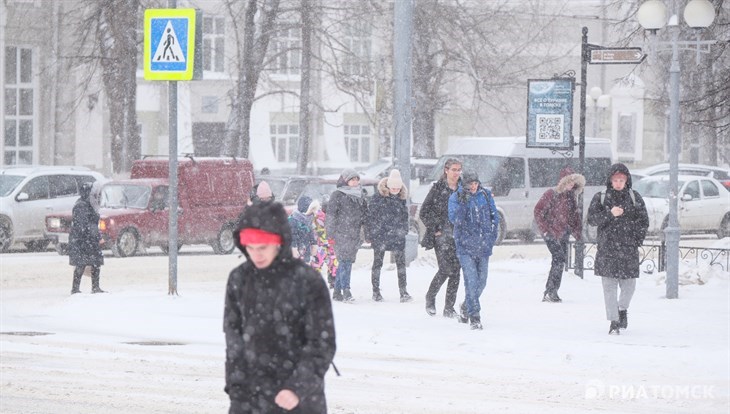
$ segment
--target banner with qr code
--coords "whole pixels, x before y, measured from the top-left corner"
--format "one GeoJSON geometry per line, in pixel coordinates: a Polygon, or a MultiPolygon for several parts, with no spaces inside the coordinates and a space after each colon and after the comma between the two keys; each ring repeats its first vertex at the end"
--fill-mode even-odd
{"type": "Polygon", "coordinates": [[[574,78],[555,78],[553,79],[534,79],[528,80],[527,127],[527,136],[526,147],[533,148],[573,149],[572,124],[574,78]]]}

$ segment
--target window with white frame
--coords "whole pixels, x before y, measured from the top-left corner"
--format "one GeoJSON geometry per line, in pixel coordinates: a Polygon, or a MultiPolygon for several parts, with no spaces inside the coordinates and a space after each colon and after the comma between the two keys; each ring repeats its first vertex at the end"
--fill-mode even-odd
{"type": "Polygon", "coordinates": [[[276,74],[285,75],[297,75],[300,73],[301,57],[301,32],[299,27],[291,23],[284,23],[276,33],[276,37],[272,39],[270,46],[273,59],[272,71],[276,74]]]}
{"type": "Polygon", "coordinates": [[[365,76],[369,71],[369,64],[371,57],[371,26],[367,22],[361,21],[356,21],[347,25],[345,29],[345,36],[343,40],[346,50],[343,62],[343,72],[348,75],[357,76],[355,75],[365,76]]]}
{"type": "Polygon", "coordinates": [[[35,91],[32,74],[33,62],[33,49],[13,46],[6,46],[5,51],[5,65],[4,106],[3,113],[4,119],[3,144],[3,161],[5,165],[28,164],[33,164],[34,126],[34,101],[35,91]]]}
{"type": "Polygon", "coordinates": [[[225,35],[225,19],[221,17],[203,17],[203,65],[205,71],[220,72],[224,72],[225,35]]]}
{"type": "Polygon", "coordinates": [[[344,125],[344,139],[347,153],[351,162],[357,162],[370,163],[370,142],[371,144],[370,127],[367,125],[344,125]]]}
{"type": "Polygon", "coordinates": [[[299,126],[296,124],[275,124],[270,126],[270,133],[272,146],[276,160],[279,162],[295,162],[297,158],[298,145],[299,141],[299,126]]]}

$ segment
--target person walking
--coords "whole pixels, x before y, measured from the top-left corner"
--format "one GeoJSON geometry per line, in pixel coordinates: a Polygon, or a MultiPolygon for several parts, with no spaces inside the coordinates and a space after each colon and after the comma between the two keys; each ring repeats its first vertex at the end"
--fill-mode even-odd
{"type": "Polygon", "coordinates": [[[326,233],[334,240],[334,249],[339,263],[333,296],[334,301],[353,301],[350,285],[351,270],[358,251],[362,243],[361,233],[367,213],[367,204],[361,187],[359,174],[353,169],[347,169],[342,172],[337,184],[337,188],[330,197],[327,207],[326,233]]]}
{"type": "Polygon", "coordinates": [[[314,200],[310,205],[307,211],[307,215],[313,215],[313,226],[316,237],[316,250],[311,264],[313,268],[321,273],[326,263],[327,266],[327,277],[329,288],[334,290],[334,286],[338,263],[334,249],[334,242],[328,237],[325,226],[326,220],[326,213],[319,200],[314,200]]]}
{"type": "Polygon", "coordinates": [[[433,317],[436,313],[436,296],[444,283],[448,280],[446,289],[443,316],[453,318],[458,316],[454,308],[460,281],[460,264],[457,256],[453,233],[453,227],[448,215],[448,199],[458,189],[462,170],[462,162],[455,158],[450,158],[445,161],[443,173],[439,181],[434,183],[421,206],[419,216],[425,227],[427,228],[421,245],[426,249],[434,248],[437,261],[438,269],[430,284],[426,295],[425,304],[427,313],[433,317]]]}
{"type": "Polygon", "coordinates": [[[232,270],[228,278],[225,297],[223,324],[226,343],[225,378],[225,390],[230,400],[229,414],[294,412],[305,414],[321,414],[327,412],[324,377],[334,357],[336,345],[332,308],[326,284],[316,271],[300,260],[293,258],[291,248],[291,232],[284,207],[278,202],[258,202],[246,209],[234,234],[235,245],[244,253],[246,261],[232,270]]]}
{"type": "Polygon", "coordinates": [[[401,302],[410,302],[412,298],[407,291],[405,249],[405,240],[409,229],[408,214],[406,203],[408,192],[397,169],[392,169],[388,176],[379,181],[376,194],[372,198],[368,208],[368,218],[366,222],[366,240],[370,241],[373,251],[373,262],[371,272],[371,277],[373,293],[373,300],[377,302],[384,301],[380,289],[380,277],[385,251],[391,251],[396,263],[398,283],[401,302]]]}
{"type": "Polygon", "coordinates": [[[292,247],[294,256],[300,258],[306,263],[310,263],[312,251],[316,243],[314,232],[312,227],[313,215],[306,214],[312,200],[309,196],[302,195],[297,202],[297,209],[292,212],[288,219],[292,232],[292,247]]]}
{"type": "Polygon", "coordinates": [[[498,236],[499,218],[491,191],[482,187],[477,174],[473,172],[464,172],[461,185],[456,192],[449,197],[448,206],[448,216],[453,225],[454,238],[457,256],[463,270],[466,297],[461,306],[461,322],[469,322],[472,330],[482,330],[480,297],[487,283],[489,258],[492,254],[492,250],[498,236]]]}
{"type": "Polygon", "coordinates": [[[534,219],[552,257],[551,266],[543,295],[543,302],[553,302],[558,303],[562,301],[558,294],[566,261],[570,235],[580,241],[582,232],[582,218],[578,208],[578,198],[582,193],[585,186],[585,178],[580,174],[575,173],[573,169],[567,166],[558,173],[560,177],[556,187],[546,190],[534,207],[534,219]]]}
{"type": "Polygon", "coordinates": [[[74,267],[72,287],[71,294],[80,293],[80,283],[87,266],[91,269],[92,293],[101,293],[106,292],[100,288],[100,267],[104,264],[104,260],[101,245],[103,241],[99,231],[98,192],[92,195],[93,183],[88,182],[82,184],[79,190],[80,197],[76,202],[72,211],[72,221],[69,236],[68,248],[69,254],[69,264],[74,267]]]}
{"type": "Polygon", "coordinates": [[[253,187],[254,191],[250,198],[250,204],[257,202],[274,201],[275,198],[269,185],[266,181],[262,181],[253,187]]]}
{"type": "Polygon", "coordinates": [[[605,192],[600,192],[593,196],[588,210],[587,223],[597,227],[597,250],[594,273],[602,278],[602,283],[606,315],[610,323],[609,334],[619,334],[621,329],[626,329],[628,324],[627,311],[635,291],[636,281],[640,273],[640,264],[639,247],[643,244],[649,224],[648,215],[644,201],[638,192],[632,189],[631,173],[624,164],[618,163],[611,166],[607,180],[605,192]]]}

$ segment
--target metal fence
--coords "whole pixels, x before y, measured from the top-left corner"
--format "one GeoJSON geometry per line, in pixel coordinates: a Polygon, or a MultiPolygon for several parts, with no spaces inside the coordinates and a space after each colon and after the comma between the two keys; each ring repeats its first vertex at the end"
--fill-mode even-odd
{"type": "MultiPolygon", "coordinates": [[[[696,265],[707,265],[713,268],[718,268],[723,271],[730,272],[730,249],[691,247],[685,247],[679,246],[680,261],[692,263],[696,265]]],[[[665,271],[666,265],[666,245],[663,243],[645,244],[639,247],[642,271],[649,273],[665,271]]],[[[594,268],[597,245],[594,243],[584,243],[584,270],[593,270],[594,268]]],[[[575,251],[576,246],[574,242],[570,242],[568,252],[568,259],[566,265],[567,269],[574,269],[576,256],[575,251]]]]}

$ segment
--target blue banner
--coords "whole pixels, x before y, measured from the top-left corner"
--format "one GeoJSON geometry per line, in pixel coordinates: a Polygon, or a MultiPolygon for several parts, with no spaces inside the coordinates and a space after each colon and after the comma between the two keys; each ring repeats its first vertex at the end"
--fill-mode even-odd
{"type": "Polygon", "coordinates": [[[527,139],[526,146],[536,148],[569,149],[573,148],[572,123],[574,78],[556,78],[554,79],[534,79],[528,80],[527,127],[527,139]]]}

